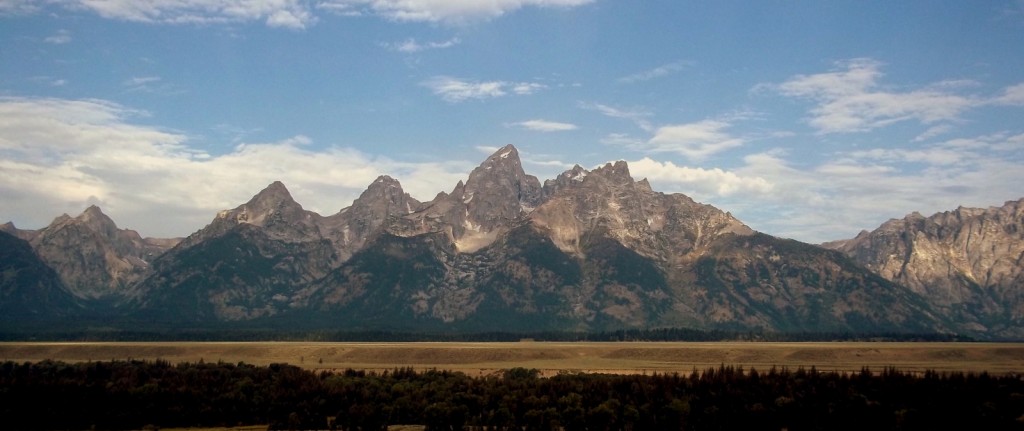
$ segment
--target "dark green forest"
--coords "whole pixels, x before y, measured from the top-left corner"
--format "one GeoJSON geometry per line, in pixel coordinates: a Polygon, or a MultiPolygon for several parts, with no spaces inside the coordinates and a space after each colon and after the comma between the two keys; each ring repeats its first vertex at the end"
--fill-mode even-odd
{"type": "Polygon", "coordinates": [[[820,372],[814,369],[744,369],[725,365],[688,374],[616,375],[565,373],[543,379],[536,370],[512,369],[494,376],[474,377],[448,371],[399,369],[378,374],[359,371],[315,372],[280,363],[262,367],[238,363],[171,363],[164,361],[129,361],[70,363],[47,361],[36,363],[1,363],[0,372],[0,427],[24,429],[121,429],[268,424],[275,429],[383,430],[390,424],[423,424],[430,430],[713,430],[720,429],[809,430],[1024,429],[1024,380],[1022,376],[931,372],[913,374],[891,369],[853,373],[820,372]]]}

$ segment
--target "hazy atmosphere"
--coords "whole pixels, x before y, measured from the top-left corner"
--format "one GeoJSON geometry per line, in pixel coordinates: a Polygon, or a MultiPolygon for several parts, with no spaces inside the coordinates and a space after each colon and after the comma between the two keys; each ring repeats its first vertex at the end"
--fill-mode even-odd
{"type": "Polygon", "coordinates": [[[39,229],[63,212],[75,215],[96,203],[121,226],[154,237],[184,236],[206,225],[219,210],[235,207],[276,179],[282,181],[305,208],[328,216],[347,206],[380,174],[392,175],[416,198],[425,201],[452,187],[497,148],[511,143],[519,149],[526,172],[545,180],[577,164],[587,168],[626,159],[634,179],[648,178],[656,191],[685,194],[728,211],[758,231],[813,243],[849,237],[912,211],[928,213],[964,206],[987,207],[1024,196],[1024,2],[847,1],[821,2],[542,0],[108,0],[0,0],[0,222],[11,220],[21,229],[39,229]]]}

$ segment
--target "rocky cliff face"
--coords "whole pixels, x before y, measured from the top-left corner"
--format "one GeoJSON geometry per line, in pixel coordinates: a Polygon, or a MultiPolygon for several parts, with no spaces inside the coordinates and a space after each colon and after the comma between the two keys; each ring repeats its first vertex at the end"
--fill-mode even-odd
{"type": "Polygon", "coordinates": [[[446,232],[460,252],[473,252],[489,245],[513,226],[515,222],[530,212],[540,203],[542,190],[538,179],[524,173],[516,147],[509,145],[498,150],[471,172],[467,181],[458,183],[450,194],[443,193],[424,205],[422,210],[408,215],[399,223],[389,226],[389,231],[404,236],[410,236],[433,232],[446,232]]]}
{"type": "Polygon", "coordinates": [[[57,218],[47,227],[37,231],[24,231],[15,229],[10,225],[7,230],[28,241],[42,260],[59,275],[66,288],[78,298],[94,300],[117,300],[127,293],[128,287],[137,281],[148,268],[150,262],[177,243],[178,239],[157,239],[143,238],[135,231],[120,228],[96,206],[91,206],[75,218],[65,214],[57,218]]]}
{"type": "Polygon", "coordinates": [[[395,219],[412,213],[420,208],[422,204],[404,192],[399,181],[387,176],[380,176],[355,200],[351,206],[343,209],[336,214],[322,219],[321,230],[326,238],[331,240],[341,261],[349,259],[353,253],[359,250],[365,245],[366,241],[379,235],[385,227],[393,223],[395,219]]]}
{"type": "Polygon", "coordinates": [[[936,308],[948,314],[972,330],[989,333],[996,336],[1024,337],[1024,216],[1024,199],[1005,203],[1002,207],[982,208],[962,208],[925,217],[918,213],[888,221],[872,232],[863,232],[853,239],[828,243],[824,246],[841,251],[887,279],[906,286],[925,297],[936,308]]]}
{"type": "Polygon", "coordinates": [[[653,191],[646,180],[634,181],[625,162],[621,161],[598,168],[591,172],[577,166],[544,185],[545,202],[530,215],[530,221],[540,228],[546,229],[551,238],[564,252],[577,253],[581,251],[579,246],[584,236],[596,233],[608,235],[628,248],[659,262],[677,264],[689,261],[714,240],[726,234],[748,235],[754,232],[730,215],[711,206],[699,204],[680,194],[667,195],[653,191]]]}

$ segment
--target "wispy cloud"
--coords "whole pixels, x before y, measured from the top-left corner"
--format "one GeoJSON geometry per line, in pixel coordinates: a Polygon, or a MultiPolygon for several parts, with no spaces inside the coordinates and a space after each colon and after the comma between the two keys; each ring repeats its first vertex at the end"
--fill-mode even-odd
{"type": "Polygon", "coordinates": [[[126,80],[122,84],[128,87],[137,87],[158,82],[160,82],[161,78],[157,76],[148,76],[144,77],[133,77],[126,80]]]}
{"type": "Polygon", "coordinates": [[[577,125],[569,123],[549,121],[538,119],[537,119],[514,123],[510,123],[509,126],[513,127],[517,127],[529,130],[543,132],[552,132],[569,131],[578,129],[577,125]]]}
{"type": "Polygon", "coordinates": [[[262,21],[269,27],[303,30],[317,23],[319,19],[316,13],[321,12],[344,16],[376,16],[399,22],[426,22],[458,25],[490,20],[526,7],[569,9],[591,3],[595,0],[503,0],[491,1],[443,0],[186,0],[57,0],[45,1],[23,0],[0,0],[0,16],[37,14],[47,6],[53,5],[72,11],[88,11],[105,18],[133,22],[175,25],[211,25],[256,22],[262,21]]]}
{"type": "Polygon", "coordinates": [[[311,2],[303,0],[282,0],[262,1],[240,0],[151,0],[147,1],[119,0],[94,1],[89,0],[69,0],[59,3],[70,9],[91,11],[105,18],[135,22],[166,24],[198,24],[203,25],[263,21],[267,26],[302,30],[313,24],[317,21],[309,6],[311,2]]]}
{"type": "Polygon", "coordinates": [[[528,95],[547,87],[542,84],[525,82],[487,81],[469,81],[447,76],[436,76],[421,83],[421,85],[430,89],[434,94],[439,96],[444,100],[451,103],[458,103],[473,99],[480,100],[505,96],[511,93],[518,95],[528,95]]]}
{"type": "Polygon", "coordinates": [[[691,64],[690,62],[680,61],[676,61],[647,70],[635,73],[618,79],[619,82],[626,83],[633,83],[652,80],[673,74],[683,70],[691,64]]]}
{"type": "Polygon", "coordinates": [[[524,82],[519,83],[511,83],[510,87],[513,92],[518,95],[529,95],[541,90],[547,88],[547,85],[538,83],[524,82]]]}
{"type": "Polygon", "coordinates": [[[632,108],[628,109],[618,108],[603,104],[581,102],[577,105],[582,109],[596,111],[608,117],[629,120],[633,122],[640,128],[645,131],[653,131],[652,123],[647,119],[653,115],[651,112],[638,108],[632,108]]]}
{"type": "Polygon", "coordinates": [[[933,86],[905,92],[888,91],[880,87],[879,82],[883,76],[880,61],[862,58],[838,62],[835,70],[825,73],[795,76],[780,84],[757,86],[756,90],[773,90],[785,96],[813,100],[817,105],[810,110],[809,124],[823,134],[836,133],[863,132],[887,126],[899,122],[914,120],[926,124],[957,119],[961,113],[979,104],[980,100],[973,96],[954,93],[949,86],[933,86]]]}
{"type": "Polygon", "coordinates": [[[607,145],[620,146],[647,153],[673,153],[681,155],[692,161],[702,161],[714,154],[733,148],[741,146],[745,143],[743,138],[733,136],[726,131],[732,124],[726,121],[710,119],[692,123],[665,125],[652,130],[652,135],[648,140],[641,139],[625,134],[615,133],[609,135],[601,141],[607,145]]]}
{"type": "Polygon", "coordinates": [[[133,92],[156,93],[168,95],[175,93],[174,89],[168,84],[163,82],[162,78],[158,76],[145,76],[141,77],[132,77],[122,82],[122,86],[129,92],[133,92]]]}
{"type": "Polygon", "coordinates": [[[45,85],[53,87],[62,87],[68,85],[68,80],[64,79],[55,78],[50,76],[35,76],[28,79],[33,82],[41,85],[45,85]]]}
{"type": "Polygon", "coordinates": [[[499,81],[477,82],[468,81],[446,76],[437,76],[423,82],[422,85],[430,89],[434,94],[439,96],[444,100],[453,103],[457,103],[472,99],[485,99],[506,96],[507,83],[499,81]]]}
{"type": "Polygon", "coordinates": [[[429,50],[450,48],[461,43],[460,38],[454,38],[440,42],[429,42],[421,43],[412,37],[402,42],[382,43],[382,46],[390,50],[410,54],[429,50]]]}
{"type": "Polygon", "coordinates": [[[70,32],[65,29],[61,29],[54,34],[45,38],[44,42],[52,44],[66,44],[72,42],[72,37],[70,32]]]}
{"type": "Polygon", "coordinates": [[[33,14],[39,11],[40,7],[34,0],[0,0],[0,16],[19,15],[33,14]]]}
{"type": "Polygon", "coordinates": [[[727,122],[716,120],[705,120],[700,122],[659,127],[652,138],[647,143],[648,150],[656,152],[674,152],[695,161],[702,160],[711,155],[728,149],[740,146],[744,143],[743,139],[732,136],[725,130],[732,126],[727,122]]]}
{"type": "Polygon", "coordinates": [[[347,15],[374,15],[397,21],[420,22],[436,22],[450,24],[463,24],[493,19],[526,7],[551,8],[572,8],[591,3],[595,0],[510,0],[488,1],[454,0],[325,0],[318,3],[317,8],[347,15]]]}
{"type": "Polygon", "coordinates": [[[935,137],[940,136],[949,132],[954,128],[948,124],[939,124],[931,127],[926,130],[913,139],[914,142],[923,142],[935,137]]]}

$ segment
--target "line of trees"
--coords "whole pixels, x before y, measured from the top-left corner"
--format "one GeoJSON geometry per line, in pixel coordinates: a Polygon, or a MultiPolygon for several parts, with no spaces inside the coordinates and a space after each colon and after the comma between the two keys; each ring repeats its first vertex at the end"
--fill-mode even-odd
{"type": "Polygon", "coordinates": [[[537,370],[511,369],[497,375],[476,377],[449,371],[400,369],[378,374],[359,371],[315,372],[284,364],[261,367],[246,364],[202,363],[171,364],[165,361],[128,361],[69,363],[47,361],[36,363],[0,363],[0,427],[26,429],[120,429],[267,424],[276,429],[384,430],[390,424],[423,424],[430,430],[574,430],[853,429],[1024,429],[1024,380],[1021,376],[928,372],[918,376],[892,369],[854,373],[821,372],[811,369],[746,370],[726,365],[689,374],[621,375],[566,373],[543,379],[537,370]]]}

